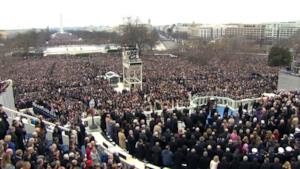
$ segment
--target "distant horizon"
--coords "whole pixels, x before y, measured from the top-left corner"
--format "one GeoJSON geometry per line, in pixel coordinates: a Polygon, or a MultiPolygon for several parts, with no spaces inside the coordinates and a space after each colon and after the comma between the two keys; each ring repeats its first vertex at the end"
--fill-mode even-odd
{"type": "Polygon", "coordinates": [[[76,0],[72,1],[66,0],[28,0],[24,1],[16,0],[10,0],[1,2],[2,9],[0,11],[0,30],[15,30],[37,28],[35,29],[51,27],[52,28],[59,27],[60,23],[60,14],[63,14],[63,22],[64,27],[81,27],[106,25],[109,26],[116,26],[123,23],[123,18],[129,16],[133,18],[138,17],[142,22],[147,23],[150,18],[152,25],[167,25],[179,23],[190,23],[194,22],[198,23],[211,24],[240,23],[247,23],[251,24],[258,23],[281,22],[300,20],[300,14],[299,10],[300,2],[297,0],[250,0],[183,0],[153,0],[149,1],[143,0],[112,0],[108,1],[90,0],[76,0]]]}
{"type": "MultiPolygon", "coordinates": [[[[297,20],[278,21],[256,22],[236,22],[218,23],[210,23],[194,22],[196,21],[190,22],[179,22],[166,24],[162,24],[158,25],[152,24],[150,25],[157,26],[164,26],[176,24],[194,24],[192,23],[198,24],[217,25],[236,24],[260,24],[277,23],[281,23],[296,22],[300,22],[300,18],[297,20]]],[[[49,28],[51,30],[56,29],[54,30],[58,30],[61,28],[58,26],[53,27],[47,26],[45,27],[33,27],[23,28],[1,29],[1,27],[0,26],[0,30],[5,31],[13,31],[22,30],[26,30],[39,29],[37,30],[45,29],[49,28]]],[[[114,27],[124,24],[122,23],[115,25],[81,25],[67,26],[63,26],[65,30],[66,29],[80,28],[97,27],[114,27]]],[[[147,22],[140,22],[143,24],[147,24],[147,22]]]]}

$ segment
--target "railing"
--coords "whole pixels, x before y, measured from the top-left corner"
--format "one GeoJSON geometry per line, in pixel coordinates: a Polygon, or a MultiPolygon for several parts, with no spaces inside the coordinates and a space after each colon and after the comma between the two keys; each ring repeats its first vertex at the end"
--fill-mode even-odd
{"type": "MultiPolygon", "coordinates": [[[[97,144],[104,152],[109,153],[118,153],[121,161],[123,164],[124,168],[128,169],[132,166],[134,166],[139,169],[143,169],[147,168],[154,169],[160,169],[161,167],[156,166],[149,163],[143,162],[135,158],[131,155],[125,150],[120,147],[114,142],[111,139],[107,138],[104,137],[102,132],[100,128],[99,129],[93,130],[88,130],[89,133],[93,135],[96,140],[97,144]]],[[[92,124],[92,117],[88,117],[82,120],[86,125],[91,126],[92,124]]],[[[95,116],[94,119],[95,123],[99,126],[100,124],[100,120],[101,120],[100,116],[95,116]]]]}
{"type": "Polygon", "coordinates": [[[254,102],[257,100],[261,99],[260,98],[246,99],[238,100],[234,100],[230,98],[225,97],[211,96],[194,96],[191,101],[190,103],[190,107],[195,107],[205,105],[208,103],[209,99],[214,98],[212,99],[216,100],[216,103],[221,106],[226,106],[227,104],[230,109],[235,111],[238,110],[238,109],[241,104],[244,105],[248,104],[248,110],[251,110],[254,102]]]}
{"type": "MultiPolygon", "coordinates": [[[[25,126],[27,132],[31,133],[35,131],[35,123],[40,120],[39,119],[35,117],[22,113],[19,112],[6,107],[3,107],[4,111],[6,112],[8,116],[8,120],[10,123],[17,117],[19,117],[21,119],[25,126]]],[[[69,145],[69,138],[68,134],[70,130],[70,129],[60,126],[59,126],[62,131],[63,144],[65,145],[69,145]]],[[[47,121],[42,121],[45,123],[47,131],[47,139],[52,139],[52,135],[55,124],[52,123],[47,121]]]]}
{"type": "Polygon", "coordinates": [[[37,104],[34,102],[32,104],[33,108],[33,112],[38,115],[43,115],[47,120],[51,119],[52,120],[57,118],[55,117],[57,117],[55,113],[42,106],[37,104]]]}
{"type": "MultiPolygon", "coordinates": [[[[118,153],[121,161],[125,168],[130,168],[133,164],[136,168],[143,169],[147,168],[156,169],[160,169],[161,167],[156,166],[146,162],[143,162],[135,158],[126,151],[117,145],[111,139],[105,138],[100,128],[94,130],[87,130],[88,134],[92,134],[96,140],[97,145],[106,153],[118,153]]],[[[237,110],[240,104],[249,104],[248,108],[252,108],[254,101],[261,98],[249,99],[235,100],[228,98],[224,97],[210,96],[203,96],[199,97],[195,95],[191,100],[190,107],[176,107],[169,110],[174,110],[175,108],[179,110],[188,109],[190,110],[198,106],[207,104],[209,98],[215,98],[217,104],[223,106],[228,105],[229,108],[233,110],[237,110]]],[[[27,131],[32,132],[34,131],[35,125],[34,123],[39,120],[38,118],[22,113],[16,111],[6,107],[4,107],[5,112],[8,114],[10,123],[15,117],[22,117],[24,123],[27,131]]],[[[67,146],[69,143],[69,139],[68,134],[70,130],[67,128],[59,126],[63,131],[63,143],[67,146]]],[[[47,121],[44,121],[47,127],[47,138],[52,138],[52,132],[55,124],[47,121]]],[[[82,120],[88,126],[92,126],[92,118],[88,117],[82,120]]],[[[96,125],[100,126],[100,116],[95,116],[94,119],[96,125]]],[[[145,114],[148,120],[151,118],[151,113],[154,111],[144,111],[145,114]]],[[[155,110],[154,112],[161,115],[162,110],[155,110]]]]}
{"type": "MultiPolygon", "coordinates": [[[[95,137],[97,145],[101,148],[100,149],[107,153],[118,153],[121,161],[123,163],[124,167],[128,169],[132,166],[134,166],[139,169],[151,168],[152,169],[160,169],[161,167],[156,166],[149,163],[146,163],[139,160],[133,157],[128,152],[117,145],[113,142],[109,140],[104,137],[101,131],[101,129],[96,129],[98,130],[87,130],[87,134],[91,134],[95,137]]],[[[35,130],[35,124],[39,119],[35,117],[16,111],[6,107],[2,107],[7,114],[9,123],[11,124],[14,119],[18,117],[21,119],[25,126],[26,131],[29,133],[33,133],[35,130]]],[[[55,124],[52,123],[44,120],[43,122],[44,122],[46,126],[47,132],[46,138],[50,140],[52,140],[52,135],[55,124]]],[[[62,130],[63,144],[65,145],[69,145],[69,138],[68,134],[71,130],[65,127],[59,126],[62,130]]],[[[92,124],[92,117],[88,117],[88,118],[82,120],[89,126],[92,124]]],[[[100,125],[100,116],[95,116],[94,119],[97,125],[100,125]]]]}
{"type": "MultiPolygon", "coordinates": [[[[137,168],[143,169],[147,168],[156,169],[162,168],[148,163],[146,163],[132,157],[128,152],[117,145],[111,140],[106,139],[103,135],[101,131],[101,129],[99,129],[95,131],[90,131],[90,132],[95,138],[97,142],[97,145],[106,152],[109,153],[113,153],[117,152],[120,156],[120,159],[125,167],[126,168],[128,168],[133,165],[137,168]]],[[[201,106],[207,104],[209,98],[213,98],[216,99],[218,105],[224,106],[227,105],[232,110],[237,110],[240,104],[244,104],[242,105],[248,104],[248,109],[251,109],[253,105],[254,101],[255,101],[261,98],[235,100],[225,97],[208,96],[204,96],[200,97],[196,96],[191,99],[191,103],[190,107],[174,107],[173,109],[169,109],[167,110],[171,111],[175,109],[179,110],[188,109],[190,110],[198,106],[201,106]]],[[[85,125],[91,126],[92,124],[92,119],[93,118],[89,117],[82,120],[87,124],[85,125]]],[[[100,116],[95,116],[94,119],[96,125],[100,126],[100,116]]],[[[151,113],[154,111],[144,111],[145,116],[146,114],[147,119],[151,119],[151,113]]],[[[163,110],[155,110],[154,112],[158,114],[159,115],[161,115],[162,111],[163,110]]]]}
{"type": "MultiPolygon", "coordinates": [[[[126,168],[130,168],[133,164],[136,168],[143,169],[147,168],[156,169],[162,168],[149,163],[143,162],[135,158],[131,155],[125,150],[120,147],[110,140],[104,137],[100,128],[95,130],[87,130],[88,134],[92,134],[95,138],[98,146],[106,153],[118,153],[121,161],[126,168]]],[[[10,84],[6,92],[1,94],[0,101],[5,107],[3,107],[8,116],[8,121],[11,123],[17,116],[21,119],[25,126],[26,130],[30,133],[35,132],[35,124],[39,119],[35,117],[14,110],[14,100],[12,86],[12,82],[13,81],[9,80],[10,84]]],[[[216,99],[216,104],[223,106],[227,105],[232,110],[237,110],[240,104],[248,104],[248,109],[252,108],[254,101],[261,98],[246,99],[238,100],[234,100],[226,97],[208,96],[194,96],[191,100],[189,107],[174,107],[168,111],[171,111],[175,109],[180,110],[187,109],[191,110],[196,107],[208,104],[208,99],[212,98],[216,99]]],[[[70,129],[65,127],[59,126],[62,130],[63,144],[65,145],[69,145],[69,136],[70,129]]],[[[51,140],[53,131],[55,124],[44,120],[47,130],[47,139],[51,140]]],[[[92,117],[84,118],[83,122],[90,126],[92,125],[92,117]]],[[[100,116],[95,116],[94,119],[96,125],[100,126],[100,116]]],[[[145,116],[146,114],[147,119],[151,119],[151,114],[153,111],[144,111],[145,116]]],[[[154,110],[155,113],[161,115],[162,110],[154,110]]]]}
{"type": "MultiPolygon", "coordinates": [[[[120,154],[120,159],[125,167],[125,168],[129,168],[132,164],[133,165],[137,168],[145,169],[146,168],[150,168],[157,169],[162,168],[149,163],[145,163],[139,160],[132,157],[128,152],[117,145],[111,139],[109,140],[103,136],[103,134],[99,128],[98,130],[94,131],[90,131],[90,133],[95,137],[98,146],[107,153],[113,153],[118,152],[119,156],[120,154]]],[[[188,109],[190,110],[198,106],[204,105],[207,104],[208,99],[210,98],[214,98],[218,100],[217,104],[221,105],[225,105],[228,104],[230,109],[235,110],[237,109],[240,103],[244,104],[248,103],[250,107],[256,99],[252,99],[234,100],[229,98],[223,97],[219,97],[206,96],[202,97],[196,97],[192,98],[191,104],[190,107],[175,107],[172,109],[168,109],[168,111],[171,111],[175,109],[179,110],[188,109]]],[[[92,120],[91,116],[86,118],[82,120],[87,126],[91,126],[92,124],[92,120]]],[[[97,124],[96,125],[100,126],[101,117],[99,116],[95,116],[93,121],[97,124]]],[[[144,111],[144,113],[148,120],[151,119],[151,114],[153,111],[144,111]]],[[[156,114],[161,115],[162,111],[163,110],[154,110],[156,114]]]]}

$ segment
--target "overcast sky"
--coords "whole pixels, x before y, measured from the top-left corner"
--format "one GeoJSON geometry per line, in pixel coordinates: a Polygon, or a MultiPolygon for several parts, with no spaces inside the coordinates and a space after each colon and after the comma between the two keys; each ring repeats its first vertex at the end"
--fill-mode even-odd
{"type": "Polygon", "coordinates": [[[96,26],[103,25],[117,25],[122,23],[122,18],[128,16],[139,17],[141,21],[147,22],[149,17],[154,25],[160,25],[164,24],[189,22],[206,23],[227,23],[231,22],[254,23],[278,21],[285,21],[300,20],[300,0],[1,0],[0,19],[0,29],[15,29],[30,28],[34,27],[38,28],[53,27],[58,27],[60,23],[59,19],[60,14],[63,13],[63,18],[64,26],[87,26],[92,25],[96,26]]]}

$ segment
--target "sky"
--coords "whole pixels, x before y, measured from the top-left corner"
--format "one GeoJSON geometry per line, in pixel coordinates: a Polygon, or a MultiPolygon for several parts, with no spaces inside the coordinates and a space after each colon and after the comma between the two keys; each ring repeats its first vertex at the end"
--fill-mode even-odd
{"type": "Polygon", "coordinates": [[[189,23],[193,22],[200,23],[216,24],[229,23],[255,23],[300,20],[300,0],[1,0],[0,19],[0,29],[17,29],[34,28],[59,27],[60,23],[60,14],[63,14],[63,24],[65,27],[80,26],[99,26],[101,25],[114,26],[122,23],[124,17],[130,17],[134,18],[138,17],[140,21],[145,22],[150,18],[153,25],[161,25],[177,23],[189,23]]]}

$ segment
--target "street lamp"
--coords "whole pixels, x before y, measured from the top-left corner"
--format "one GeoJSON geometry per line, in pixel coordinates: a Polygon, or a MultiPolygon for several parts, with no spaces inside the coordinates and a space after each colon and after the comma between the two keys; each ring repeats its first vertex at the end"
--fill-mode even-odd
{"type": "Polygon", "coordinates": [[[89,102],[89,107],[91,111],[92,119],[92,126],[91,124],[90,129],[97,129],[98,128],[94,121],[94,116],[95,112],[94,107],[95,107],[95,103],[94,99],[91,99],[89,102]]]}

